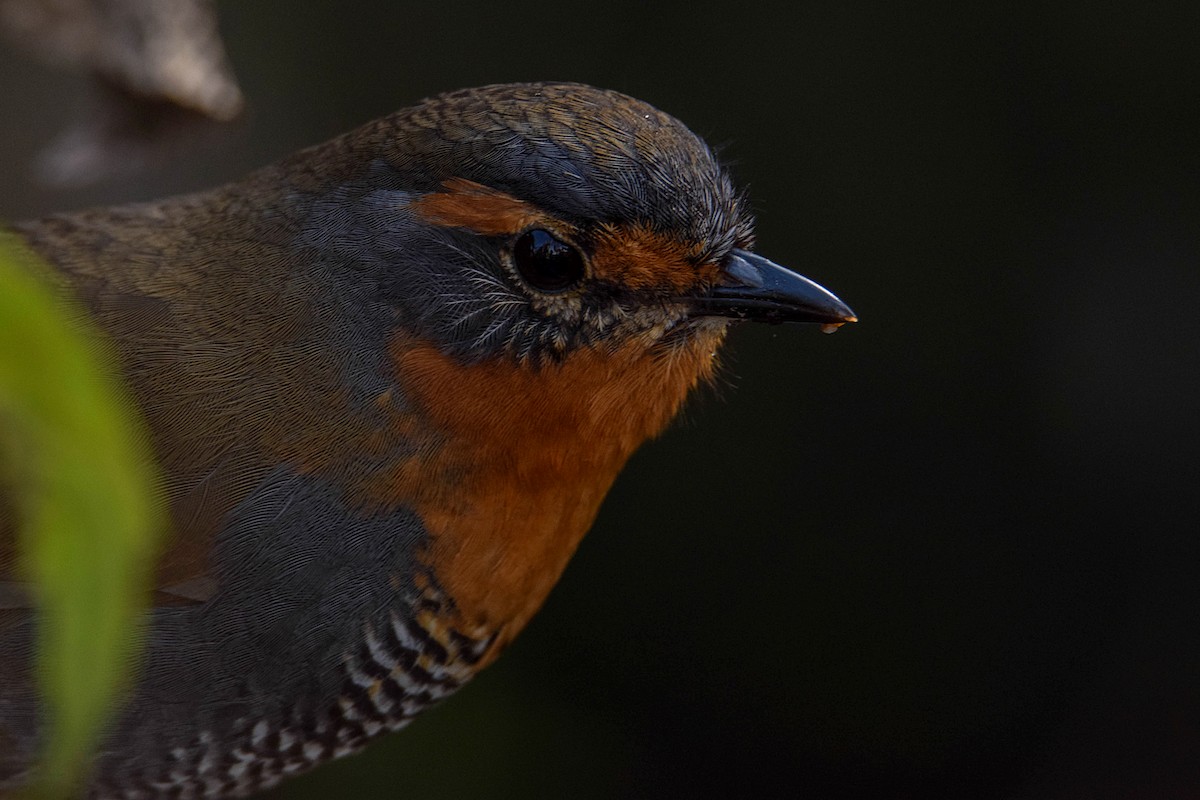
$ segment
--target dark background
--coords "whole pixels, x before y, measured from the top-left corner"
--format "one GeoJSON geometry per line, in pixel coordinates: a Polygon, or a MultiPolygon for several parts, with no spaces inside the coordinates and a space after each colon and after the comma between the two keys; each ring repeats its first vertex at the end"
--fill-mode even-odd
{"type": "Polygon", "coordinates": [[[769,9],[742,2],[405,4],[400,2],[222,3],[227,46],[251,105],[247,117],[218,138],[146,173],[81,191],[39,189],[29,168],[37,152],[88,104],[89,83],[0,50],[0,217],[10,218],[207,187],[443,89],[513,80],[572,79],[624,90],[675,114],[722,149],[759,210],[759,250],[834,289],[863,319],[831,338],[808,328],[743,328],[733,335],[726,386],[693,402],[684,420],[634,458],[544,611],[495,668],[405,732],[287,786],[272,797],[521,798],[1199,798],[1200,788],[1200,547],[1195,520],[1198,405],[1200,7],[1195,4],[829,4],[769,9]]]}

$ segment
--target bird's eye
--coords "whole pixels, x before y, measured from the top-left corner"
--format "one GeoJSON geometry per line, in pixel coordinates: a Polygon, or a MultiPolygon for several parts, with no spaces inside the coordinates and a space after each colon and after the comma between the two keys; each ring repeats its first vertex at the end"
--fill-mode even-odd
{"type": "Polygon", "coordinates": [[[582,280],[585,274],[585,264],[582,255],[577,248],[557,238],[546,230],[534,229],[522,234],[513,245],[513,263],[521,276],[532,288],[545,292],[559,292],[571,288],[582,280]]]}

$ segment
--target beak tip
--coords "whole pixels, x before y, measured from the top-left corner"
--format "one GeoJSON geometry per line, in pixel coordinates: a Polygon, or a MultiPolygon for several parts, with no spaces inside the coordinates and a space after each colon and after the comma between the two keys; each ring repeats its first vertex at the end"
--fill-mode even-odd
{"type": "Polygon", "coordinates": [[[831,331],[848,322],[858,322],[855,313],[833,293],[811,280],[756,254],[735,248],[723,266],[726,281],[710,289],[698,299],[698,313],[776,324],[789,322],[816,323],[831,331]]]}
{"type": "Polygon", "coordinates": [[[823,331],[827,327],[834,329],[838,328],[847,323],[857,323],[859,320],[855,312],[834,296],[835,306],[830,311],[830,315],[822,326],[823,331]]]}

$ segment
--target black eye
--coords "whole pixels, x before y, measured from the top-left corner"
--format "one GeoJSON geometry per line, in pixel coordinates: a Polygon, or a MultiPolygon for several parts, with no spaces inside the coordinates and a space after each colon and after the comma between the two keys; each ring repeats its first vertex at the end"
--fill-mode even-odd
{"type": "Polygon", "coordinates": [[[524,280],[532,287],[544,292],[557,292],[565,290],[581,281],[585,273],[584,259],[578,249],[541,229],[533,229],[521,235],[513,246],[513,259],[516,268],[524,280]]]}

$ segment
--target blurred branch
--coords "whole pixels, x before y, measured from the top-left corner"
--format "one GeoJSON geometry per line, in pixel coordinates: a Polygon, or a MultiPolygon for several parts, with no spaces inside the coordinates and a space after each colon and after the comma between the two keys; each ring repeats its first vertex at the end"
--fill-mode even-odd
{"type": "Polygon", "coordinates": [[[229,64],[219,32],[215,8],[211,0],[0,0],[0,30],[29,52],[53,64],[81,68],[91,73],[102,86],[98,108],[85,116],[45,151],[43,177],[56,184],[83,184],[138,167],[189,129],[234,119],[243,109],[243,96],[229,64]]]}

